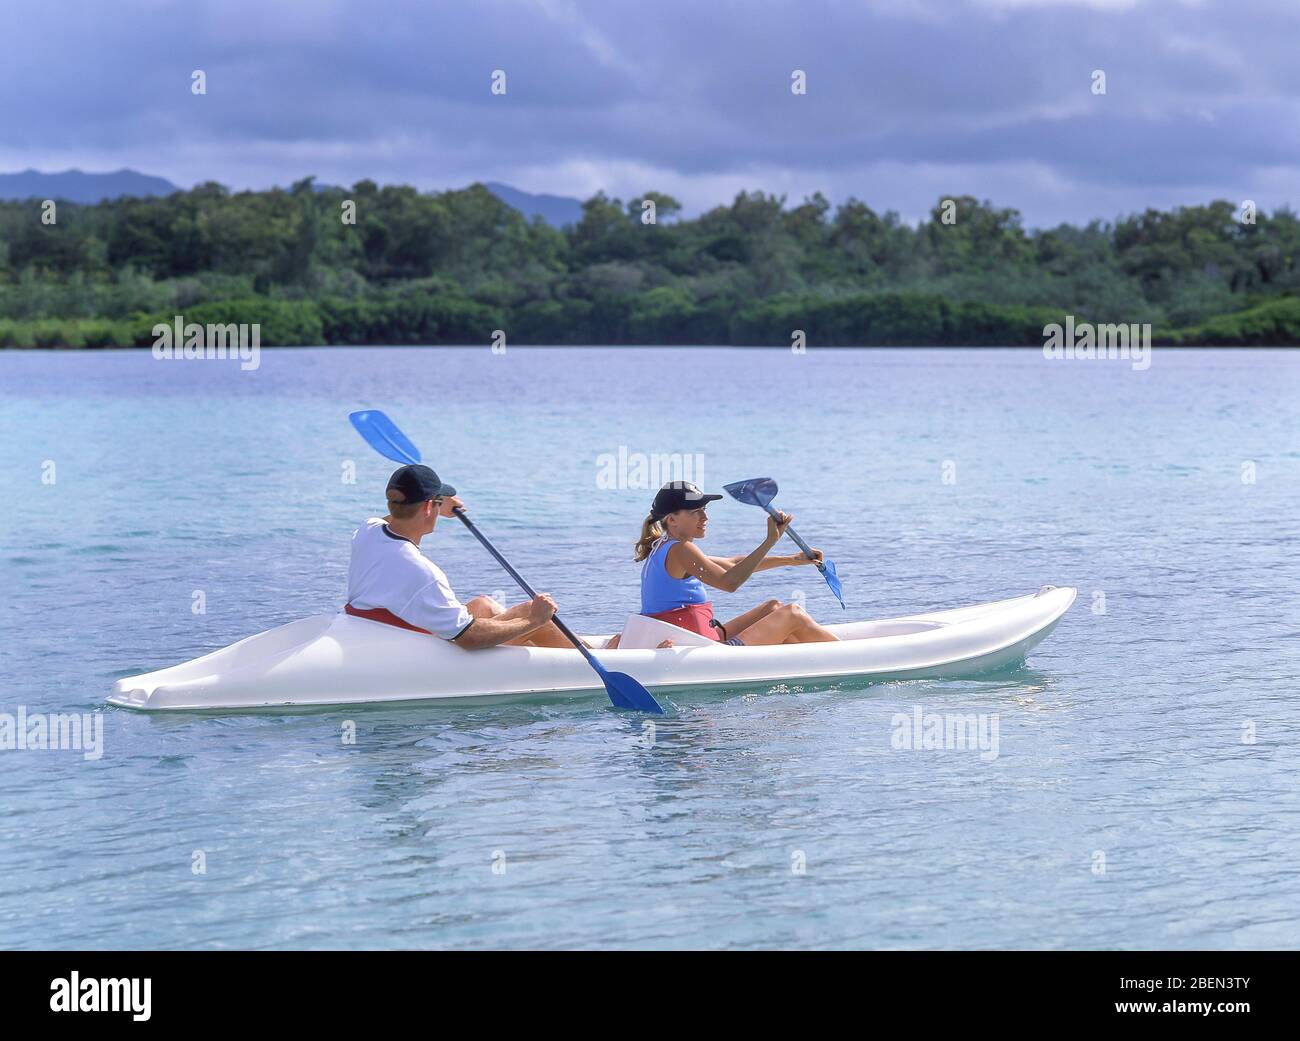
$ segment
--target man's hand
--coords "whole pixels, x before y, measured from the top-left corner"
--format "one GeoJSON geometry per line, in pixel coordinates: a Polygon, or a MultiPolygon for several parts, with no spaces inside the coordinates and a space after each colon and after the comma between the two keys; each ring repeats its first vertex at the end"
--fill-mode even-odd
{"type": "Polygon", "coordinates": [[[528,615],[530,622],[539,627],[552,619],[559,609],[550,594],[542,593],[529,603],[528,615]]]}
{"type": "Polygon", "coordinates": [[[452,517],[454,514],[454,510],[458,508],[463,509],[465,505],[459,496],[452,496],[443,498],[439,507],[438,512],[439,516],[446,517],[452,517]]]}

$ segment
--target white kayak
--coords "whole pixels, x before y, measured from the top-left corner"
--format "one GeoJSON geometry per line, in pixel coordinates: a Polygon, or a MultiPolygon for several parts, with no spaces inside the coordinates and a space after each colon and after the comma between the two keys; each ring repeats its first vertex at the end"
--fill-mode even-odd
{"type": "MultiPolygon", "coordinates": [[[[600,679],[576,650],[508,646],[469,651],[441,639],[338,612],[310,617],[255,635],[187,663],[116,681],[109,703],[142,710],[219,710],[402,702],[512,695],[604,695],[600,679]]],[[[619,649],[597,651],[607,669],[628,673],[653,691],[766,687],[776,683],[971,677],[1012,666],[1049,634],[1076,598],[1075,588],[1046,586],[1035,594],[963,608],[889,619],[828,625],[841,642],[749,647],[723,645],[653,619],[630,615],[619,649]],[[675,640],[672,648],[656,649],[666,636],[675,640]]],[[[597,648],[610,638],[608,634],[585,636],[597,648]]]]}

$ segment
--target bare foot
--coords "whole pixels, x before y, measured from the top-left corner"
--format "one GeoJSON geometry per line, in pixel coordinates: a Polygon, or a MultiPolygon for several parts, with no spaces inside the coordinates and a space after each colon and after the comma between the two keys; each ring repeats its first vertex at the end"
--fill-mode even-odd
{"type": "Polygon", "coordinates": [[[660,649],[671,648],[673,645],[673,641],[670,639],[666,639],[658,644],[656,649],[660,649]]]}
{"type": "MultiPolygon", "coordinates": [[[[621,633],[612,637],[602,648],[608,650],[616,649],[619,645],[621,638],[621,633]]],[[[659,649],[669,648],[673,646],[672,639],[666,639],[656,646],[659,649]]]]}

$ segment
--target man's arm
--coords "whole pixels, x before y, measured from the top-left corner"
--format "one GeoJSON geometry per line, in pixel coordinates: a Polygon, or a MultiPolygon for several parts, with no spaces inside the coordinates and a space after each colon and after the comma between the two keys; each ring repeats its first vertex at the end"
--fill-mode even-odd
{"type": "Polygon", "coordinates": [[[527,635],[545,626],[555,614],[557,609],[554,601],[549,594],[542,594],[530,602],[527,615],[523,617],[474,618],[452,642],[468,650],[490,648],[527,635]]]}

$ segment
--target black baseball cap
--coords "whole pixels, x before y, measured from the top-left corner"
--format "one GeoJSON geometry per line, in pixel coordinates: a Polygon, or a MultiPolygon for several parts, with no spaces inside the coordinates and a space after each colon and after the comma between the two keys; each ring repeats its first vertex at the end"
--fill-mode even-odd
{"type": "Polygon", "coordinates": [[[410,464],[398,468],[391,476],[387,485],[388,499],[395,501],[400,501],[407,504],[423,502],[434,498],[455,496],[456,492],[453,487],[442,482],[434,470],[422,464],[410,464]],[[401,500],[394,500],[393,491],[401,494],[401,500]]]}
{"type": "Polygon", "coordinates": [[[721,499],[721,494],[706,494],[693,483],[682,481],[674,481],[664,485],[655,496],[651,509],[651,516],[656,520],[661,520],[669,514],[677,511],[697,509],[711,501],[721,499]]]}

